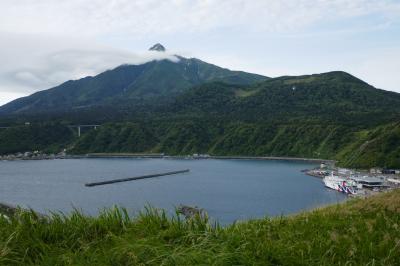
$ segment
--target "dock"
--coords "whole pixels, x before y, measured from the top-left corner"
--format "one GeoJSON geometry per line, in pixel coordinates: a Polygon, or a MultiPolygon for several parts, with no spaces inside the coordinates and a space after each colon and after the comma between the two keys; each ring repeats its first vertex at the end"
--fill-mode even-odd
{"type": "Polygon", "coordinates": [[[85,185],[86,187],[90,187],[104,185],[122,182],[124,182],[136,180],[151,178],[163,176],[178,174],[182,173],[186,173],[190,171],[189,169],[185,169],[185,170],[174,171],[170,172],[160,173],[139,176],[126,178],[109,180],[105,181],[96,182],[90,183],[86,183],[85,185]]]}
{"type": "Polygon", "coordinates": [[[314,169],[308,170],[310,169],[306,169],[301,171],[307,175],[319,178],[323,178],[327,175],[327,171],[318,169],[314,169]]]}

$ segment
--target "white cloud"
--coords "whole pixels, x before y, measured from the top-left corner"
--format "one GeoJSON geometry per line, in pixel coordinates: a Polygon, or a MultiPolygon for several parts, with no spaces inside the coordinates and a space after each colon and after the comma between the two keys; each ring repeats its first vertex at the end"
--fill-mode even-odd
{"type": "Polygon", "coordinates": [[[3,88],[0,84],[0,106],[9,102],[13,100],[22,97],[27,95],[23,93],[19,93],[11,92],[7,91],[7,88],[3,88]]]}
{"type": "MultiPolygon", "coordinates": [[[[168,59],[174,61],[178,60],[175,56],[169,53],[152,52],[134,53],[119,50],[108,47],[104,47],[92,42],[89,48],[77,41],[76,43],[70,40],[63,42],[63,39],[55,38],[46,38],[44,44],[41,35],[37,38],[31,36],[29,37],[22,35],[8,35],[0,45],[0,58],[3,58],[3,64],[0,65],[0,82],[3,92],[18,94],[21,93],[27,94],[35,91],[49,88],[67,80],[81,78],[86,76],[95,75],[108,69],[111,69],[122,64],[141,64],[153,60],[168,59]],[[30,49],[25,50],[23,44],[28,40],[30,49]]],[[[0,38],[5,35],[0,34],[0,38]]]]}
{"type": "MultiPolygon", "coordinates": [[[[218,40],[224,42],[224,33],[233,31],[238,49],[248,49],[246,38],[250,35],[261,36],[266,40],[278,36],[293,36],[294,50],[297,36],[301,36],[344,31],[352,33],[361,31],[382,30],[400,22],[400,2],[395,0],[291,0],[287,1],[269,0],[134,0],[72,0],[64,1],[42,0],[0,0],[0,57],[3,61],[0,65],[0,103],[12,95],[26,94],[54,86],[66,80],[92,75],[124,63],[136,64],[157,58],[147,53],[134,53],[117,48],[113,40],[137,42],[147,40],[179,39],[180,35],[190,40],[194,36],[205,38],[204,44],[214,47],[214,43],[206,38],[211,34],[220,36],[218,40]]],[[[279,74],[287,69],[292,72],[283,74],[306,73],[310,68],[300,64],[295,68],[285,65],[269,65],[267,55],[259,54],[266,59],[251,63],[252,57],[245,58],[243,52],[238,58],[232,49],[212,51],[206,49],[199,53],[211,55],[204,57],[213,63],[226,62],[223,66],[257,72],[272,76],[279,74]]],[[[364,62],[365,67],[355,72],[365,76],[371,74],[368,78],[377,82],[378,87],[397,84],[397,79],[381,71],[374,72],[376,64],[364,62]]],[[[396,66],[394,57],[386,57],[378,63],[396,66]]],[[[179,48],[194,52],[192,46],[179,48]]],[[[347,69],[355,69],[352,65],[347,69]]],[[[274,49],[274,53],[281,52],[274,49]]]]}
{"type": "Polygon", "coordinates": [[[228,27],[245,27],[249,30],[273,31],[297,30],[318,21],[360,16],[378,13],[390,21],[399,19],[400,3],[396,1],[384,0],[354,0],[350,1],[340,0],[319,0],[315,1],[303,0],[282,1],[272,0],[251,1],[241,0],[172,0],[168,1],[150,0],[93,0],[89,1],[75,0],[63,1],[41,0],[2,0],[0,7],[0,31],[22,32],[94,35],[115,34],[167,34],[192,31],[193,32],[228,27]]]}
{"type": "Polygon", "coordinates": [[[400,67],[400,48],[394,48],[390,49],[387,49],[380,51],[371,52],[370,55],[356,65],[350,66],[348,70],[360,78],[367,81],[371,84],[379,88],[392,90],[395,91],[400,92],[400,77],[399,73],[400,67]]]}

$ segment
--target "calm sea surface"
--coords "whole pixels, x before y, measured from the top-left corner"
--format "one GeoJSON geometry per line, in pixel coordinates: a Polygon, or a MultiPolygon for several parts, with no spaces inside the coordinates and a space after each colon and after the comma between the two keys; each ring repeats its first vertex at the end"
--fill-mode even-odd
{"type": "Polygon", "coordinates": [[[237,220],[294,213],[328,204],[345,200],[345,195],[328,189],[323,186],[322,180],[303,174],[300,170],[315,167],[315,164],[300,162],[248,160],[212,160],[146,159],[69,159],[67,160],[18,161],[0,161],[0,202],[29,207],[41,212],[55,211],[70,212],[74,207],[94,216],[99,210],[116,205],[125,207],[132,213],[142,210],[145,205],[163,208],[172,213],[175,206],[182,204],[203,207],[212,218],[224,224],[237,220]],[[84,183],[178,170],[190,169],[189,173],[147,179],[94,187],[85,187],[84,183]]]}

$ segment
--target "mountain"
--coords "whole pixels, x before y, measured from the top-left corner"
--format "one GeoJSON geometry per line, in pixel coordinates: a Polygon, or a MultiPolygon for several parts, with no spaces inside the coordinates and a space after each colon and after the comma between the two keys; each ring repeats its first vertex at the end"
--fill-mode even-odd
{"type": "MultiPolygon", "coordinates": [[[[20,98],[0,107],[0,114],[38,113],[52,111],[68,111],[76,109],[107,105],[134,105],[138,102],[155,98],[168,98],[173,97],[197,85],[212,81],[222,81],[231,84],[249,84],[267,79],[263,76],[239,71],[233,71],[210,64],[195,58],[187,58],[176,55],[177,61],[165,60],[153,61],[138,65],[122,65],[114,69],[106,71],[93,77],[87,77],[77,80],[69,81],[50,89],[38,92],[26,97],[20,98]]],[[[149,49],[158,52],[164,52],[165,48],[159,43],[149,49]]]]}
{"type": "Polygon", "coordinates": [[[158,43],[149,48],[150,51],[154,51],[165,52],[166,50],[166,49],[162,44],[158,43]]]}
{"type": "Polygon", "coordinates": [[[336,71],[327,73],[293,77],[282,77],[270,79],[251,85],[232,85],[219,82],[207,83],[193,88],[179,95],[172,101],[160,106],[147,106],[145,111],[139,111],[126,122],[105,124],[98,130],[88,132],[74,144],[72,151],[76,153],[101,152],[160,152],[168,154],[181,154],[204,153],[219,155],[282,156],[334,159],[344,166],[365,168],[375,166],[400,168],[400,94],[378,89],[345,72],[336,71]],[[134,117],[147,118],[144,120],[132,119],[134,117]]]}
{"type": "MultiPolygon", "coordinates": [[[[89,113],[77,112],[75,116],[62,115],[63,123],[103,123],[98,129],[85,131],[81,138],[74,137],[75,132],[66,130],[58,124],[45,124],[38,126],[36,121],[30,126],[21,126],[0,131],[0,150],[0,154],[33,149],[42,150],[68,148],[70,152],[79,154],[93,152],[160,152],[168,154],[181,154],[204,153],[218,155],[285,156],[334,159],[344,166],[365,168],[375,166],[400,168],[400,98],[400,94],[377,89],[347,73],[338,71],[326,73],[292,77],[288,76],[270,79],[250,85],[234,85],[221,82],[213,82],[199,85],[186,90],[170,100],[146,103],[129,112],[110,116],[113,110],[111,106],[107,108],[92,108],[89,113]]],[[[40,115],[41,120],[46,118],[40,115]]]]}
{"type": "Polygon", "coordinates": [[[271,120],[288,122],[292,120],[304,120],[318,119],[325,122],[334,121],[342,123],[361,124],[375,123],[377,124],[397,118],[400,112],[400,94],[377,89],[363,81],[345,72],[336,71],[327,73],[299,76],[288,76],[273,78],[247,86],[237,86],[221,83],[210,83],[201,85],[178,96],[173,104],[169,105],[167,109],[163,111],[173,114],[194,114],[198,116],[202,114],[207,116],[232,117],[243,120],[271,120]]]}
{"type": "MultiPolygon", "coordinates": [[[[216,155],[283,156],[333,159],[343,166],[365,168],[374,166],[400,168],[400,94],[378,89],[345,72],[338,71],[310,75],[269,78],[247,73],[227,70],[204,62],[198,59],[178,57],[179,61],[175,62],[167,60],[155,61],[140,65],[124,65],[92,77],[67,82],[57,87],[16,100],[0,108],[3,114],[14,114],[0,122],[11,124],[30,121],[31,125],[14,127],[0,130],[0,154],[30,150],[43,150],[56,151],[66,147],[69,152],[78,154],[94,152],[154,152],[175,155],[179,154],[206,153],[216,155]],[[66,125],[81,124],[103,124],[96,130],[85,129],[79,139],[66,125]]],[[[164,52],[160,46],[154,46],[154,52],[164,52]]]]}

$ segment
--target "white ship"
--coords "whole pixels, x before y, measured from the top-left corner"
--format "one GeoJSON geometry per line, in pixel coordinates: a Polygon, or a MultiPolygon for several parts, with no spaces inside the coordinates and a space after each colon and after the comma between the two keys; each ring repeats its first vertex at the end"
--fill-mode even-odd
{"type": "Polygon", "coordinates": [[[332,176],[328,176],[324,177],[323,181],[326,187],[333,189],[346,194],[356,194],[356,190],[355,189],[356,185],[354,181],[343,178],[342,178],[338,176],[330,175],[332,176]]]}

